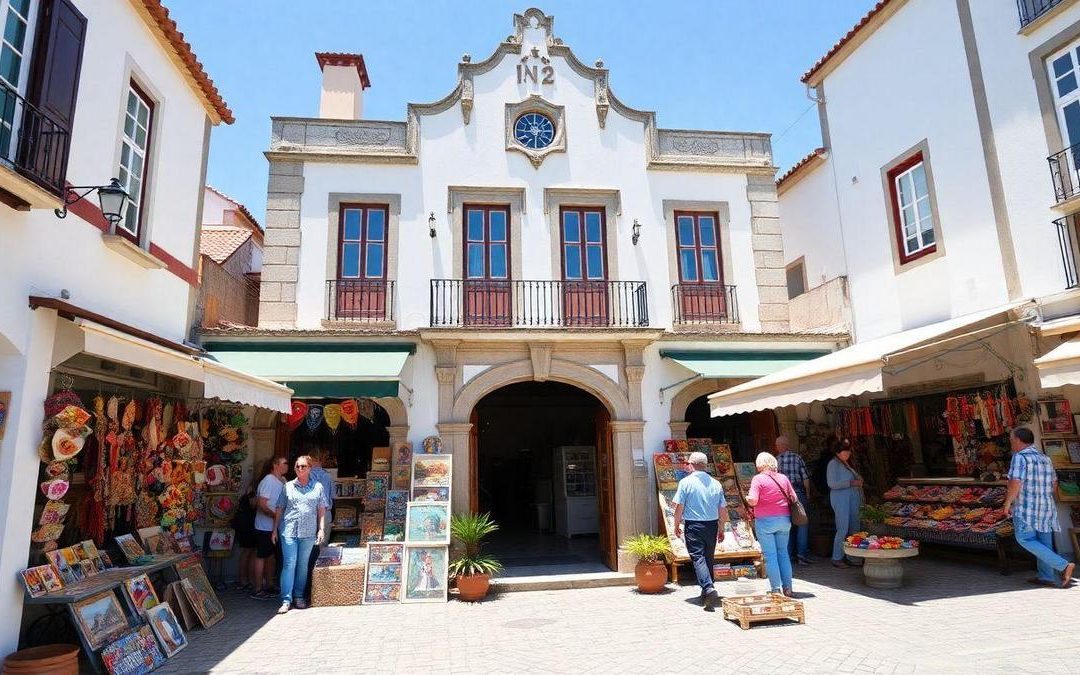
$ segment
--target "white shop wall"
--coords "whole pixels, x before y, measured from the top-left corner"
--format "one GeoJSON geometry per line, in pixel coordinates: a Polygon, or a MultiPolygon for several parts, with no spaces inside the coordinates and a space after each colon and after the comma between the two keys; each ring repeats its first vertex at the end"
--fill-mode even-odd
{"type": "Polygon", "coordinates": [[[837,203],[832,164],[829,158],[783,190],[778,196],[781,226],[783,235],[785,266],[803,256],[807,282],[807,290],[814,288],[826,281],[847,274],[847,265],[845,259],[845,243],[842,237],[843,225],[837,203]]]}

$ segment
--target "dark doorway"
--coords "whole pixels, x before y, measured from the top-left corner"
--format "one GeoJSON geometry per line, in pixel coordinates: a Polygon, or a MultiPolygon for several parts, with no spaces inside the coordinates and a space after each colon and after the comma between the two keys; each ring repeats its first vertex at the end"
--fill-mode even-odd
{"type": "Polygon", "coordinates": [[[709,438],[715,443],[725,443],[731,447],[734,460],[738,462],[753,462],[760,451],[773,452],[775,440],[778,434],[775,414],[770,410],[719,417],[711,417],[707,394],[694,400],[687,408],[683,421],[691,423],[687,430],[687,438],[709,438]]]}
{"type": "MultiPolygon", "coordinates": [[[[313,433],[303,422],[290,435],[288,441],[290,465],[289,478],[293,477],[293,459],[302,454],[311,454],[319,450],[326,450],[329,455],[325,468],[331,469],[336,468],[338,477],[364,477],[371,468],[372,448],[389,446],[388,427],[390,423],[389,416],[381,406],[374,404],[373,420],[359,416],[355,428],[350,427],[343,419],[335,431],[324,422],[319,424],[313,433]]],[[[308,400],[309,404],[341,403],[338,399],[308,400]]]]}
{"type": "Polygon", "coordinates": [[[481,512],[489,512],[501,528],[492,538],[488,549],[508,567],[504,576],[527,576],[565,572],[606,571],[604,550],[611,547],[614,517],[611,485],[603,489],[613,473],[603,470],[611,461],[607,410],[594,396],[572,386],[553,382],[526,382],[506,386],[482,398],[474,409],[476,474],[474,502],[481,512]]]}

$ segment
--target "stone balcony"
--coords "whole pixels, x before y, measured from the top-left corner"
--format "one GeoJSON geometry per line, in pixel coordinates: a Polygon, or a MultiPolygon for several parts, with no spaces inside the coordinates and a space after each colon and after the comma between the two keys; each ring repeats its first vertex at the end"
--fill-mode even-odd
{"type": "Polygon", "coordinates": [[[825,282],[790,300],[788,304],[790,328],[792,333],[850,333],[851,323],[851,313],[846,276],[840,276],[825,282]]]}

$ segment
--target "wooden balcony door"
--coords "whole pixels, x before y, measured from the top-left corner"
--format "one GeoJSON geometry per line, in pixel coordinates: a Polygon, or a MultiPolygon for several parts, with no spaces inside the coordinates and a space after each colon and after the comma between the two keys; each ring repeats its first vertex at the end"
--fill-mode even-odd
{"type": "Polygon", "coordinates": [[[509,219],[509,206],[479,206],[465,205],[464,210],[464,239],[463,324],[467,326],[510,326],[512,319],[512,301],[510,272],[509,219]]]}
{"type": "Polygon", "coordinates": [[[678,259],[679,283],[676,301],[680,306],[680,312],[684,321],[696,321],[723,320],[727,315],[728,311],[722,272],[718,218],[716,213],[675,212],[678,259]]]}
{"type": "Polygon", "coordinates": [[[560,211],[563,284],[563,323],[568,326],[609,326],[609,309],[606,255],[606,226],[604,209],[594,207],[562,207],[560,211]]]}
{"type": "Polygon", "coordinates": [[[386,317],[387,290],[386,277],[386,252],[388,217],[388,208],[384,205],[342,204],[339,215],[339,240],[338,277],[334,292],[334,318],[367,318],[378,319],[386,317]]]}
{"type": "Polygon", "coordinates": [[[599,541],[601,559],[611,570],[617,570],[618,566],[616,521],[615,514],[615,489],[613,437],[610,414],[603,405],[597,405],[595,421],[596,440],[597,486],[598,511],[600,532],[599,541]]]}

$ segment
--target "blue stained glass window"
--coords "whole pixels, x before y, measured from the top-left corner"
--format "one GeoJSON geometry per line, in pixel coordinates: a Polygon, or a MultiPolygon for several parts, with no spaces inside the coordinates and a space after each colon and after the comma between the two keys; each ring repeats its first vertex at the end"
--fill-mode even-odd
{"type": "Polygon", "coordinates": [[[358,209],[347,209],[344,213],[344,240],[359,240],[361,237],[361,221],[362,211],[358,209]]]}
{"type": "Polygon", "coordinates": [[[343,247],[341,277],[354,278],[359,277],[360,253],[360,247],[359,243],[346,243],[343,247]]]}
{"type": "Polygon", "coordinates": [[[518,117],[514,126],[514,137],[516,141],[527,148],[534,149],[539,149],[547,147],[554,141],[555,127],[553,121],[546,116],[539,113],[529,112],[518,117]]]}

